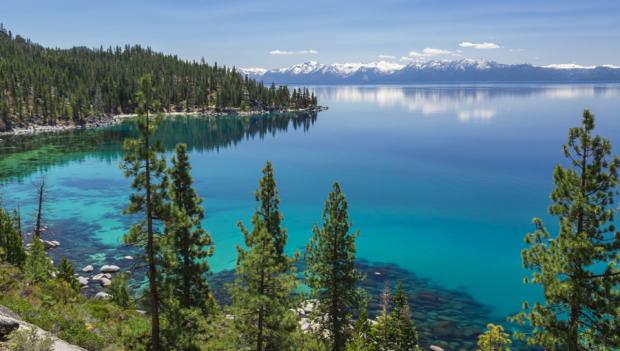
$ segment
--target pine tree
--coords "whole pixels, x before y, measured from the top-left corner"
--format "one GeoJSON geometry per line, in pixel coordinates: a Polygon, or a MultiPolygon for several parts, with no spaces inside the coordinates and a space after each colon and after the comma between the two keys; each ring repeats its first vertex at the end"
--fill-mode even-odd
{"type": "Polygon", "coordinates": [[[209,266],[206,259],[212,255],[214,250],[210,235],[201,226],[201,222],[204,217],[204,210],[201,206],[202,199],[197,196],[190,173],[191,169],[186,144],[177,144],[176,149],[176,155],[172,160],[173,167],[169,170],[170,182],[169,195],[172,202],[172,215],[167,224],[167,239],[169,243],[167,249],[171,252],[170,258],[165,261],[166,282],[175,296],[179,296],[181,308],[200,307],[205,313],[210,300],[212,299],[206,277],[209,271],[209,266]]]}
{"type": "Polygon", "coordinates": [[[288,259],[284,253],[284,249],[287,239],[287,230],[280,225],[284,217],[279,210],[280,200],[274,176],[274,170],[271,162],[267,161],[266,165],[263,170],[263,176],[259,182],[259,187],[255,194],[256,201],[258,201],[260,205],[257,211],[257,214],[265,225],[268,232],[272,235],[276,251],[276,256],[282,263],[282,267],[286,269],[289,265],[287,263],[288,259]]]}
{"type": "Polygon", "coordinates": [[[516,334],[520,338],[526,338],[529,344],[538,345],[550,350],[606,350],[620,347],[620,295],[617,290],[620,283],[620,263],[617,255],[620,244],[620,234],[614,230],[614,201],[618,193],[618,169],[620,161],[617,157],[611,158],[611,143],[600,136],[593,136],[594,116],[585,109],[581,127],[570,129],[568,142],[564,147],[564,154],[570,164],[566,167],[559,165],[554,170],[555,188],[550,196],[553,202],[549,210],[550,214],[559,218],[559,234],[553,238],[539,218],[534,219],[536,230],[526,236],[525,241],[530,246],[522,251],[523,267],[531,271],[531,278],[526,278],[526,283],[539,284],[544,290],[545,301],[531,306],[526,302],[523,311],[512,319],[523,324],[527,319],[534,330],[530,336],[516,334]]]}
{"type": "Polygon", "coordinates": [[[127,285],[128,281],[126,273],[119,273],[112,281],[108,289],[109,292],[112,296],[111,300],[119,306],[123,308],[129,308],[132,304],[132,299],[129,293],[127,285]]]}
{"type": "Polygon", "coordinates": [[[508,334],[504,332],[504,328],[499,325],[490,324],[487,325],[487,330],[482,334],[478,338],[478,343],[477,341],[478,349],[475,351],[510,351],[509,345],[513,342],[510,339],[508,334]]]}
{"type": "Polygon", "coordinates": [[[126,139],[124,143],[125,156],[121,166],[126,177],[133,177],[132,188],[136,191],[130,197],[130,203],[125,212],[129,214],[141,214],[144,218],[138,223],[133,225],[124,238],[126,243],[145,247],[146,260],[148,267],[149,290],[152,334],[150,347],[154,351],[158,351],[160,347],[160,338],[159,313],[160,301],[158,287],[160,278],[158,268],[161,254],[159,250],[159,238],[161,234],[157,230],[156,222],[166,220],[169,216],[169,211],[166,204],[167,191],[166,163],[161,145],[151,139],[162,117],[160,110],[159,102],[154,99],[154,94],[151,75],[145,75],[139,81],[140,89],[136,95],[135,99],[138,105],[137,109],[138,115],[135,120],[139,135],[137,139],[126,139]],[[157,112],[154,119],[149,115],[153,111],[157,112]]]}
{"type": "Polygon", "coordinates": [[[24,265],[24,271],[27,279],[36,282],[44,282],[50,279],[54,271],[53,265],[50,259],[45,252],[45,248],[41,240],[35,236],[27,252],[27,256],[24,265]]]}
{"type": "Polygon", "coordinates": [[[334,183],[333,189],[325,203],[323,214],[323,224],[321,228],[315,225],[310,242],[307,246],[306,256],[307,268],[305,274],[306,284],[310,287],[312,297],[319,301],[317,311],[320,317],[318,321],[322,329],[326,331],[328,349],[332,351],[343,351],[350,335],[349,327],[352,311],[358,305],[359,295],[356,286],[363,276],[355,270],[355,240],[360,232],[350,233],[351,224],[348,217],[348,205],[338,183],[334,183]]]}
{"type": "MultiPolygon", "coordinates": [[[[295,333],[298,327],[296,317],[292,311],[293,305],[291,295],[296,285],[295,279],[291,272],[293,260],[279,253],[287,242],[276,242],[277,232],[270,232],[270,223],[266,221],[263,210],[267,204],[261,203],[252,218],[253,229],[249,231],[241,222],[239,226],[244,235],[246,250],[238,246],[238,255],[235,281],[231,289],[236,328],[239,334],[239,343],[238,348],[259,351],[291,350],[294,340],[295,333]]],[[[259,184],[258,194],[278,194],[276,189],[265,189],[269,187],[275,187],[275,183],[269,179],[273,176],[272,166],[268,163],[263,172],[264,177],[259,184]]],[[[265,199],[273,200],[272,196],[265,199]]],[[[256,196],[259,200],[264,198],[256,196]]]]}
{"type": "Polygon", "coordinates": [[[390,349],[394,351],[401,351],[420,350],[418,346],[418,335],[414,324],[410,316],[410,311],[407,297],[401,283],[399,281],[397,284],[395,293],[392,299],[393,310],[390,314],[389,319],[391,320],[388,337],[391,345],[390,349]]]}
{"type": "Polygon", "coordinates": [[[80,291],[80,286],[77,280],[74,275],[75,272],[74,267],[66,257],[63,257],[58,265],[57,274],[56,278],[62,282],[66,283],[71,288],[76,291],[80,291]]]}
{"type": "Polygon", "coordinates": [[[16,209],[12,218],[8,211],[1,207],[0,208],[0,261],[4,261],[21,268],[26,258],[26,254],[22,242],[22,238],[19,215],[16,209]]]}
{"type": "Polygon", "coordinates": [[[372,326],[368,318],[368,299],[365,292],[361,294],[360,302],[358,308],[358,316],[353,326],[353,334],[346,346],[346,351],[375,351],[375,346],[372,340],[372,326]]]}
{"type": "Polygon", "coordinates": [[[381,315],[377,319],[377,324],[373,326],[372,333],[377,350],[386,351],[390,349],[390,340],[389,338],[392,320],[389,317],[392,292],[390,284],[386,280],[381,295],[381,315]]]}

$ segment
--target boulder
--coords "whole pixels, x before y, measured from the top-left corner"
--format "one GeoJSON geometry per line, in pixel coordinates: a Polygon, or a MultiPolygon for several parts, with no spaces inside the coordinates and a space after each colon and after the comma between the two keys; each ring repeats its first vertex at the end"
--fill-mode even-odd
{"type": "Polygon", "coordinates": [[[120,269],[121,268],[115,265],[103,265],[100,270],[100,272],[105,273],[114,273],[119,271],[120,269]]]}
{"type": "Polygon", "coordinates": [[[103,273],[103,277],[109,279],[113,278],[112,277],[112,274],[110,273],[103,273]]]}
{"type": "Polygon", "coordinates": [[[92,277],[92,280],[96,280],[96,281],[100,280],[105,277],[103,273],[99,273],[92,277]]]}
{"type": "Polygon", "coordinates": [[[440,347],[435,345],[430,345],[430,349],[433,351],[444,351],[443,348],[440,347]]]}
{"type": "Polygon", "coordinates": [[[106,287],[110,286],[111,284],[111,280],[107,278],[103,277],[105,278],[101,278],[100,281],[101,286],[106,287]]]}
{"type": "Polygon", "coordinates": [[[45,248],[46,249],[51,249],[56,248],[61,245],[60,244],[58,241],[49,241],[41,239],[40,240],[45,248]]]}
{"type": "Polygon", "coordinates": [[[98,292],[95,296],[96,299],[107,300],[111,299],[112,297],[113,296],[105,292],[98,292]]]}
{"type": "Polygon", "coordinates": [[[13,319],[5,318],[1,316],[0,317],[0,340],[6,340],[9,334],[15,330],[19,329],[19,323],[13,319]]]}
{"type": "Polygon", "coordinates": [[[85,286],[88,285],[89,279],[85,277],[81,277],[81,276],[77,278],[77,280],[81,286],[85,286]]]}
{"type": "Polygon", "coordinates": [[[124,256],[124,259],[127,260],[132,260],[135,259],[131,256],[124,256]]]}
{"type": "Polygon", "coordinates": [[[92,265],[89,265],[85,266],[82,270],[83,272],[88,273],[92,272],[94,269],[94,267],[92,265]]]}

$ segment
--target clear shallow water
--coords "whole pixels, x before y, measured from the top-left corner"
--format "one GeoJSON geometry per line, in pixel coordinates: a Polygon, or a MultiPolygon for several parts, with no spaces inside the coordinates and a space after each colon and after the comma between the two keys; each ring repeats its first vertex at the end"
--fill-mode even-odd
{"type": "MultiPolygon", "coordinates": [[[[255,206],[253,195],[265,160],[274,162],[289,239],[289,251],[303,248],[309,237],[313,224],[319,222],[324,199],[334,180],[340,181],[350,203],[351,216],[355,229],[361,230],[357,255],[368,260],[393,263],[446,288],[464,288],[477,300],[489,306],[497,319],[517,311],[523,300],[538,297],[538,291],[523,285],[520,258],[524,234],[533,228],[529,223],[534,216],[546,217],[553,165],[562,161],[561,149],[569,128],[579,124],[581,111],[587,107],[597,115],[598,132],[611,139],[616,152],[620,154],[620,86],[543,86],[503,85],[493,86],[341,87],[314,87],[320,102],[330,108],[316,116],[267,116],[248,118],[178,118],[167,120],[160,133],[167,147],[181,141],[190,144],[194,178],[208,215],[204,224],[216,242],[216,253],[210,262],[215,271],[234,267],[236,245],[243,239],[236,225],[237,219],[248,223],[255,206]]],[[[118,167],[122,137],[132,134],[129,125],[94,131],[7,138],[0,145],[0,176],[5,180],[0,189],[8,206],[20,205],[25,222],[34,218],[35,182],[44,174],[48,185],[47,220],[50,227],[47,235],[61,241],[60,253],[81,264],[108,261],[124,256],[126,248],[118,248],[130,220],[120,214],[126,204],[130,186],[118,167]]]]}

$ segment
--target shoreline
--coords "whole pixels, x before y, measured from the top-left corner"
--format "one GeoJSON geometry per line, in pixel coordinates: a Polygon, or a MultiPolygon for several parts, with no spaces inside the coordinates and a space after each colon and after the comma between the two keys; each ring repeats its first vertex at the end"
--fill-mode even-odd
{"type": "MultiPolygon", "coordinates": [[[[7,136],[11,136],[34,135],[42,133],[48,133],[65,132],[83,129],[94,129],[104,127],[114,126],[119,124],[128,119],[134,118],[138,114],[133,113],[129,114],[106,115],[100,117],[96,120],[88,122],[82,125],[74,124],[41,125],[31,124],[26,127],[15,128],[9,131],[0,132],[0,137],[7,136]]],[[[164,117],[177,116],[203,116],[208,117],[231,116],[237,116],[242,117],[276,113],[292,113],[315,112],[320,112],[328,109],[328,107],[322,106],[316,106],[316,107],[304,109],[295,109],[277,110],[271,111],[267,110],[261,111],[238,111],[234,110],[220,111],[211,110],[203,111],[173,112],[169,112],[163,113],[164,117]]]]}

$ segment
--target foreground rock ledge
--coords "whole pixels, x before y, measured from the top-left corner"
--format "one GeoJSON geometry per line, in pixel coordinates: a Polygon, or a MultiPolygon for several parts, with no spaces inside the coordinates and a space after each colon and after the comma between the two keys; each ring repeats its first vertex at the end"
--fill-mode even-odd
{"type": "MultiPolygon", "coordinates": [[[[82,348],[68,343],[58,338],[52,334],[40,328],[29,323],[23,321],[14,313],[8,309],[0,305],[0,319],[7,322],[14,322],[19,324],[19,329],[36,329],[38,334],[41,335],[49,336],[54,340],[53,351],[87,351],[82,348]]],[[[0,350],[3,350],[3,346],[0,342],[0,350]]]]}

